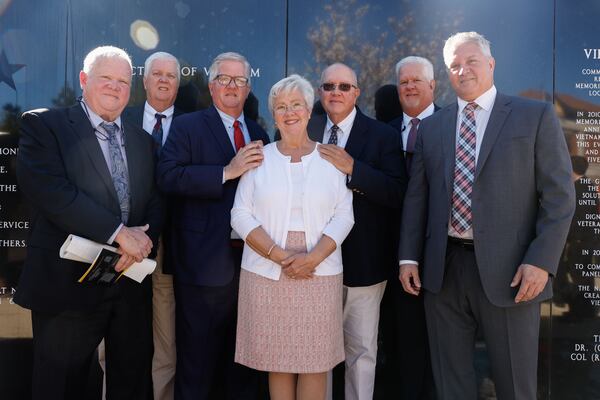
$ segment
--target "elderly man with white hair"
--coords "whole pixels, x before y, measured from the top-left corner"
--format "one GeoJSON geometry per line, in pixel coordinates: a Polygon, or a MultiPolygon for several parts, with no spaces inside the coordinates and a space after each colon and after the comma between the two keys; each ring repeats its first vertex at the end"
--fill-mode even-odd
{"type": "Polygon", "coordinates": [[[79,77],[83,95],[78,104],[66,109],[36,110],[27,112],[22,116],[17,172],[20,188],[31,204],[32,214],[27,257],[14,301],[32,311],[34,367],[32,389],[33,399],[84,399],[87,380],[95,351],[102,338],[106,340],[107,398],[146,399],[149,395],[152,341],[147,282],[139,283],[124,277],[111,286],[77,282],[90,265],[59,258],[59,248],[70,233],[101,243],[116,245],[122,256],[114,268],[118,272],[148,256],[156,244],[162,223],[162,209],[153,175],[155,152],[152,138],[136,126],[123,121],[120,116],[129,99],[132,71],[131,59],[123,50],[110,46],[93,49],[86,57],[79,77]]]}
{"type": "Polygon", "coordinates": [[[556,272],[575,207],[570,158],[563,133],[551,104],[505,95],[497,91],[494,82],[495,63],[488,40],[476,32],[460,32],[448,38],[444,47],[444,59],[457,101],[421,122],[411,166],[411,177],[404,203],[400,243],[400,278],[405,291],[415,296],[423,292],[434,378],[439,399],[477,399],[476,375],[473,363],[476,333],[481,332],[486,342],[498,400],[536,399],[540,303],[552,296],[552,279],[556,272]]]}

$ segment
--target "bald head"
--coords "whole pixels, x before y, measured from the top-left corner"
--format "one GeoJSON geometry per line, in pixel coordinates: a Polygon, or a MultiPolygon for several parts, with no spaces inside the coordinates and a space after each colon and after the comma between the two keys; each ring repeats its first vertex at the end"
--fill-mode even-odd
{"type": "Polygon", "coordinates": [[[322,105],[331,121],[335,124],[337,124],[344,120],[353,110],[360,92],[358,86],[356,73],[351,68],[344,64],[340,63],[336,63],[329,66],[322,72],[321,79],[321,84],[319,88],[319,93],[322,105]]]}

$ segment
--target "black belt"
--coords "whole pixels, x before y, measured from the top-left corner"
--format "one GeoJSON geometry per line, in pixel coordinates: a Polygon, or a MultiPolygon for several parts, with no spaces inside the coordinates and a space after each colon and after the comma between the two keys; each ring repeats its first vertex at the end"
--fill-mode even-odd
{"type": "Polygon", "coordinates": [[[474,251],[474,241],[471,239],[464,239],[451,236],[448,236],[448,243],[461,247],[468,250],[474,251]]]}
{"type": "Polygon", "coordinates": [[[244,241],[241,239],[230,239],[230,246],[233,248],[243,248],[244,246],[244,241]]]}

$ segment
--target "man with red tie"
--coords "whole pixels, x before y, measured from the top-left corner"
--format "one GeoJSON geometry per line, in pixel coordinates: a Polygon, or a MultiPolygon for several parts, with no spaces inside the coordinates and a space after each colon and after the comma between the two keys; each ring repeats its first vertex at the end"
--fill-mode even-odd
{"type": "Polygon", "coordinates": [[[213,103],[208,109],[183,115],[173,121],[168,139],[163,147],[157,170],[157,178],[160,189],[169,195],[173,195],[170,244],[173,248],[172,259],[175,280],[177,363],[175,382],[175,399],[251,399],[257,396],[257,376],[255,372],[234,362],[234,353],[238,282],[243,243],[232,231],[230,225],[230,213],[239,178],[245,172],[260,165],[262,161],[262,146],[270,141],[262,128],[250,119],[244,118],[243,107],[250,90],[250,66],[246,58],[236,53],[229,52],[217,55],[209,70],[209,89],[213,103]]]}

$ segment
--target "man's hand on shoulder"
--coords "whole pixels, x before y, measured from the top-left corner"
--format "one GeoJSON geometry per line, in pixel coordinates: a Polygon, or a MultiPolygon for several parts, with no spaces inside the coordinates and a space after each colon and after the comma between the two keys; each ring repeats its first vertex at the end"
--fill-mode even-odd
{"type": "Polygon", "coordinates": [[[240,149],[230,162],[224,169],[224,181],[235,179],[239,177],[249,170],[257,167],[262,163],[263,157],[263,146],[262,141],[258,140],[249,143],[240,149]]]}
{"type": "Polygon", "coordinates": [[[342,148],[336,145],[332,144],[318,144],[318,150],[322,158],[328,161],[335,166],[338,170],[347,175],[352,175],[354,163],[354,159],[342,148]]]}
{"type": "Polygon", "coordinates": [[[510,285],[511,287],[515,287],[520,284],[519,290],[515,298],[515,303],[517,303],[531,300],[538,296],[542,291],[547,283],[548,279],[548,272],[541,268],[528,264],[521,264],[518,269],[510,285]]]}

